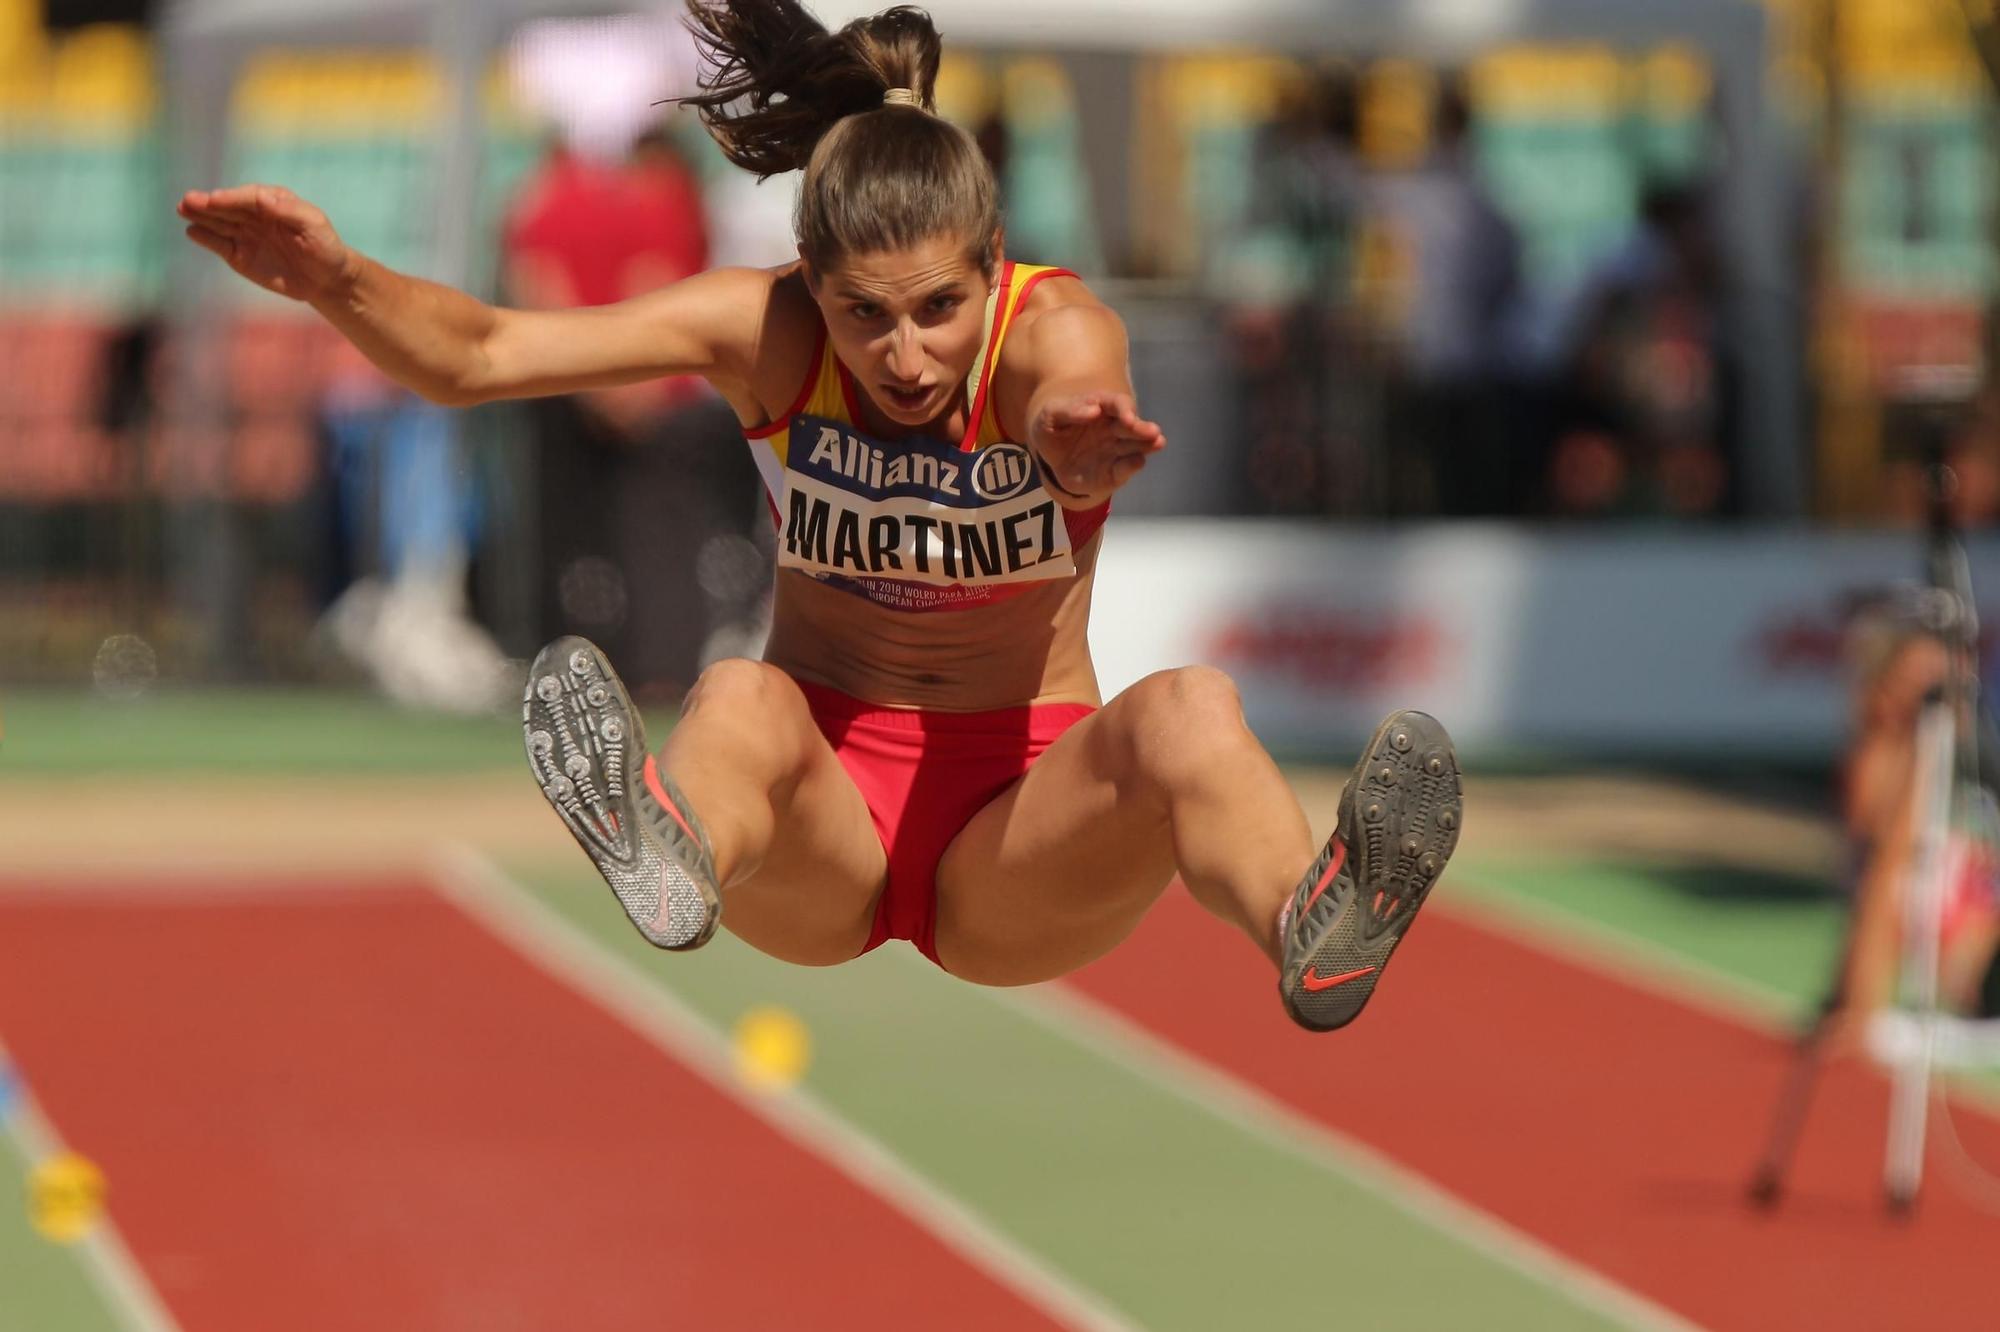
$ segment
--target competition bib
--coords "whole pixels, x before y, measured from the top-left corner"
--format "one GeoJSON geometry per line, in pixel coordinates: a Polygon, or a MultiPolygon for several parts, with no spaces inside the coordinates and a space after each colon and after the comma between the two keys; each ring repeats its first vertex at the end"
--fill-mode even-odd
{"type": "Polygon", "coordinates": [[[949,609],[991,601],[1015,585],[1071,576],[1076,573],[1065,515],[1044,487],[1026,448],[1004,441],[969,452],[939,441],[914,437],[888,445],[826,418],[801,415],[789,427],[777,562],[899,610],[949,609]]]}

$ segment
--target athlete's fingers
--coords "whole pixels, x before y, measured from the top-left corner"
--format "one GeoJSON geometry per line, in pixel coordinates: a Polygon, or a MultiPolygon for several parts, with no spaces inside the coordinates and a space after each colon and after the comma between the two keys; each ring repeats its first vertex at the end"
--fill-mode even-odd
{"type": "Polygon", "coordinates": [[[193,201],[199,201],[209,207],[254,209],[259,210],[278,207],[297,198],[289,189],[261,184],[248,184],[206,191],[191,191],[183,197],[193,201]]]}
{"type": "Polygon", "coordinates": [[[1092,396],[1099,402],[1105,418],[1115,423],[1122,431],[1141,437],[1150,437],[1159,433],[1161,427],[1139,415],[1135,399],[1130,394],[1119,392],[1107,392],[1092,396]]]}
{"type": "Polygon", "coordinates": [[[252,229],[250,224],[232,215],[205,210],[184,210],[178,213],[187,222],[205,227],[219,234],[237,236],[246,234],[252,229]]]}
{"type": "Polygon", "coordinates": [[[1151,423],[1141,423],[1142,429],[1115,428],[1103,437],[1119,455],[1131,452],[1156,452],[1165,445],[1165,437],[1159,427],[1151,423]]]}
{"type": "Polygon", "coordinates": [[[1152,456],[1160,450],[1160,445],[1149,441],[1120,441],[1120,445],[1112,455],[1112,461],[1116,462],[1135,457],[1143,458],[1152,456]]]}
{"type": "Polygon", "coordinates": [[[211,192],[191,192],[183,196],[181,214],[191,220],[224,219],[246,227],[281,227],[295,231],[310,227],[318,220],[317,209],[282,187],[247,186],[211,192]]]}
{"type": "Polygon", "coordinates": [[[176,211],[182,217],[191,219],[206,216],[222,215],[226,211],[214,203],[211,197],[200,192],[188,192],[177,202],[176,211]]]}
{"type": "Polygon", "coordinates": [[[233,261],[235,248],[232,240],[204,226],[197,224],[185,228],[185,234],[191,241],[216,254],[226,261],[233,261]]]}
{"type": "Polygon", "coordinates": [[[252,206],[212,206],[182,214],[190,219],[229,225],[240,231],[260,230],[267,233],[287,223],[290,219],[281,219],[252,206]]]}
{"type": "Polygon", "coordinates": [[[1103,414],[1103,405],[1089,397],[1051,406],[1048,419],[1051,426],[1061,428],[1084,424],[1097,419],[1103,414]]]}
{"type": "Polygon", "coordinates": [[[184,221],[202,226],[219,234],[240,239],[269,238],[272,234],[272,226],[269,221],[231,211],[203,210],[187,210],[179,213],[184,221]]]}
{"type": "Polygon", "coordinates": [[[179,210],[183,215],[226,216],[249,220],[263,216],[265,211],[253,197],[233,192],[190,192],[182,198],[179,210]]]}

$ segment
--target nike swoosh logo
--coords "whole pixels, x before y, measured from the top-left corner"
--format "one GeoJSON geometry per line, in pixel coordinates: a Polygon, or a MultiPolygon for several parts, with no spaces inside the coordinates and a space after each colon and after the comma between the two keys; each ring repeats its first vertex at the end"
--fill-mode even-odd
{"type": "Polygon", "coordinates": [[[1322,874],[1298,915],[1302,918],[1307,913],[1333,880],[1344,863],[1347,853],[1347,845],[1336,838],[1333,843],[1333,852],[1326,870],[1322,874]]]}
{"type": "Polygon", "coordinates": [[[655,755],[648,753],[642,768],[642,777],[655,801],[670,815],[687,836],[692,847],[699,848],[702,840],[696,835],[689,822],[667,796],[658,774],[655,755]]]}
{"type": "Polygon", "coordinates": [[[1318,975],[1315,968],[1308,968],[1301,979],[1305,989],[1312,992],[1319,992],[1372,973],[1378,969],[1375,965],[1329,977],[1322,977],[1318,975]]]}

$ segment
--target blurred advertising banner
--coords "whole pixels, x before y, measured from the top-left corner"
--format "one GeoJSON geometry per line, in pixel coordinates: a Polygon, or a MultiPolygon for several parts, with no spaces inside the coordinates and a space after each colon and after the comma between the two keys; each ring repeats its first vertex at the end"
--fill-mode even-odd
{"type": "MultiPolygon", "coordinates": [[[[1334,753],[1358,740],[1391,707],[1416,707],[1439,715],[1466,746],[1686,755],[1740,753],[1792,758],[1828,756],[1842,743],[1850,715],[1846,630],[1856,602],[1915,581],[1922,565],[1915,533],[1540,534],[1501,527],[1329,530],[1280,524],[1133,520],[1107,530],[1093,609],[1092,644],[1107,697],[1153,670],[1188,663],[1213,664],[1235,678],[1253,728],[1281,754],[1334,753]]],[[[2000,626],[2000,541],[1981,539],[1969,550],[1983,623],[2000,626]]]]}

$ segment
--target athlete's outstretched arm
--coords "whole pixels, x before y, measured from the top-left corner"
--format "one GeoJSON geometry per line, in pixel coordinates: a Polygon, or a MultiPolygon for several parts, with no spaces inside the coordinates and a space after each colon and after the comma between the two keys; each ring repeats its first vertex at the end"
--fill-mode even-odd
{"type": "Polygon", "coordinates": [[[462,406],[502,398],[544,395],[620,385],[676,373],[746,383],[773,275],[741,268],[705,273],[620,304],[569,310],[529,311],[495,307],[452,288],[397,272],[346,246],[321,210],[282,187],[251,185],[185,194],[177,208],[191,240],[221,257],[235,272],[259,286],[311,305],[391,378],[434,402],[462,406]]]}
{"type": "Polygon", "coordinates": [[[1014,398],[1026,400],[1015,413],[1003,396],[1003,419],[1026,421],[1027,444],[1039,458],[1044,477],[1060,504],[1072,508],[1094,508],[1133,477],[1166,442],[1160,426],[1139,416],[1129,373],[1128,342],[1122,321],[1106,306],[1087,300],[1059,305],[1028,316],[1004,346],[1014,398]]]}

